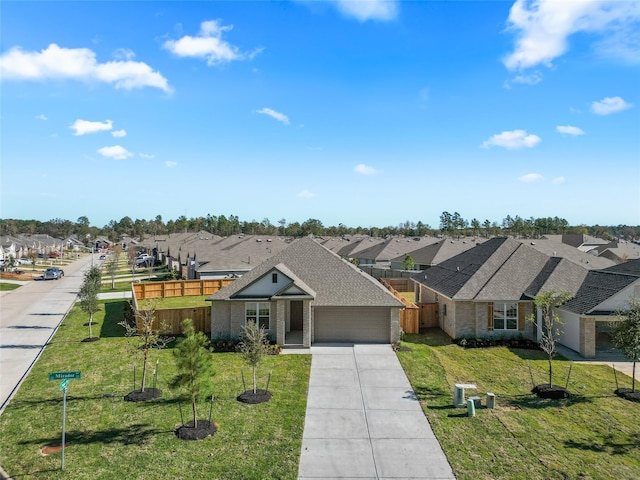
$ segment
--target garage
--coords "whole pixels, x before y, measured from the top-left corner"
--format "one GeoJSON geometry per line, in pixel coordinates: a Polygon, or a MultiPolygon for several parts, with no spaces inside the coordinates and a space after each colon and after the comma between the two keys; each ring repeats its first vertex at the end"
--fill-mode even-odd
{"type": "Polygon", "coordinates": [[[314,312],[314,343],[346,342],[355,343],[390,343],[390,309],[382,307],[315,307],[314,312]]]}

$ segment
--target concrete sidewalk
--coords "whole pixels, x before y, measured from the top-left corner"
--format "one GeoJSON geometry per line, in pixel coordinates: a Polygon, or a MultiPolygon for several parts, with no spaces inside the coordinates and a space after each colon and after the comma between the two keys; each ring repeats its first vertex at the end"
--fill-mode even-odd
{"type": "Polygon", "coordinates": [[[390,345],[311,346],[312,360],[306,415],[299,470],[299,479],[389,479],[396,478],[429,479],[455,479],[452,470],[425,416],[406,376],[390,345]]]}

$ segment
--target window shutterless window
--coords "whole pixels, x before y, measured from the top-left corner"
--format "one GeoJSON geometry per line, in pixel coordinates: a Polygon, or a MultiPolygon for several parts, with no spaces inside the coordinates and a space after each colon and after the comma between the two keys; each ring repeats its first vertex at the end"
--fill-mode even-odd
{"type": "Polygon", "coordinates": [[[270,330],[270,303],[266,302],[246,302],[245,305],[245,322],[254,322],[266,330],[270,330]]]}
{"type": "Polygon", "coordinates": [[[493,307],[493,326],[494,330],[518,330],[518,303],[504,303],[494,302],[493,307]]]}

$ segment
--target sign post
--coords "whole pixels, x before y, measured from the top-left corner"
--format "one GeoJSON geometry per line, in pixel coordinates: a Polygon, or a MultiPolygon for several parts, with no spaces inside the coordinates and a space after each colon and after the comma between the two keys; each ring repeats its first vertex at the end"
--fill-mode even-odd
{"type": "Polygon", "coordinates": [[[67,386],[70,379],[66,379],[61,382],[59,389],[63,392],[63,411],[62,434],[62,447],[61,454],[62,452],[61,461],[61,470],[64,470],[65,451],[66,419],[66,412],[67,386]]]}
{"type": "Polygon", "coordinates": [[[81,379],[81,372],[76,371],[74,372],[52,372],[48,375],[49,380],[62,380],[59,386],[59,390],[63,392],[63,415],[62,424],[61,465],[61,470],[64,470],[65,457],[66,425],[66,403],[69,380],[72,379],[81,379]]]}

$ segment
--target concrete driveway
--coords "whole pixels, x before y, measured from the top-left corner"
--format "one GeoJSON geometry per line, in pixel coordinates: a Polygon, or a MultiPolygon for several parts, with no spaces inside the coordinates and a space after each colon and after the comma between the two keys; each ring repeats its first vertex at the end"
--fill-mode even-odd
{"type": "Polygon", "coordinates": [[[452,470],[425,416],[402,368],[390,345],[351,345],[311,346],[312,364],[298,479],[389,479],[396,478],[429,479],[455,479],[452,470]]]}

